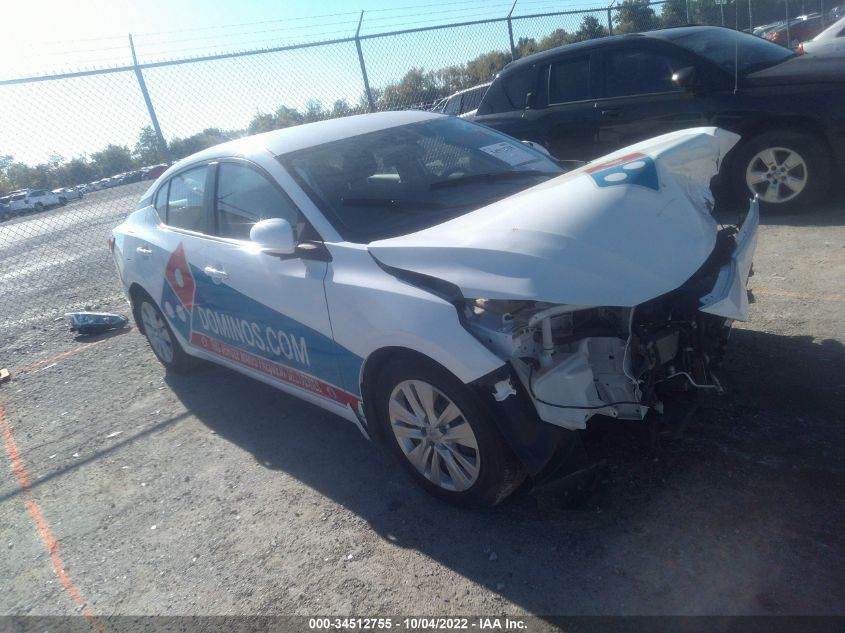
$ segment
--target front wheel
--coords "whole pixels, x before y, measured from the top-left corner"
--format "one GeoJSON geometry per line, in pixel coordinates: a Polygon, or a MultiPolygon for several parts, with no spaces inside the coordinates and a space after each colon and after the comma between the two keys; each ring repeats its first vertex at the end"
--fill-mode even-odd
{"type": "Polygon", "coordinates": [[[740,200],[744,200],[757,195],[764,212],[792,212],[805,210],[825,195],[830,187],[830,162],[822,143],[803,134],[791,132],[769,132],[757,136],[740,146],[732,163],[734,188],[740,200]]]}
{"type": "Polygon", "coordinates": [[[149,296],[143,296],[137,302],[134,312],[135,319],[142,330],[155,355],[168,371],[183,373],[190,370],[196,365],[196,361],[192,357],[185,353],[166,321],[162,313],[149,296]]]}
{"type": "Polygon", "coordinates": [[[514,491],[525,478],[524,468],[518,462],[469,388],[436,364],[415,358],[401,357],[389,363],[380,374],[377,390],[377,411],[390,443],[406,469],[416,481],[432,495],[455,505],[467,507],[492,506],[498,504],[514,491]]]}

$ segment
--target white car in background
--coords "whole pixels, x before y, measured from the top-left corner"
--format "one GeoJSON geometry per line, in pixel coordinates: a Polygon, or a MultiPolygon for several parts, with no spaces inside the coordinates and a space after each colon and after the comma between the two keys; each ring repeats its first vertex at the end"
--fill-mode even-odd
{"type": "Polygon", "coordinates": [[[801,43],[798,49],[799,53],[811,54],[815,55],[820,54],[841,53],[845,52],[845,17],[843,17],[821,32],[811,40],[801,43]]]}
{"type": "Polygon", "coordinates": [[[71,200],[81,199],[83,195],[82,191],[76,187],[70,188],[59,188],[52,191],[59,199],[61,204],[64,204],[71,200]]]}
{"type": "Polygon", "coordinates": [[[27,203],[32,210],[39,211],[51,208],[63,204],[61,198],[55,193],[45,189],[33,189],[28,192],[26,197],[27,203]]]}
{"type": "Polygon", "coordinates": [[[416,481],[442,500],[469,506],[497,504],[530,476],[538,488],[553,486],[590,466],[578,434],[594,415],[638,421],[680,393],[720,388],[712,369],[722,356],[732,321],[747,318],[746,286],[760,217],[753,202],[740,227],[721,227],[711,214],[710,179],[739,136],[712,127],[678,131],[624,149],[566,173],[546,155],[494,130],[456,117],[407,111],[369,114],[307,124],[228,142],[181,160],[159,177],[112,236],[111,249],[138,326],[167,370],[187,371],[198,358],[220,363],[354,422],[366,437],[389,443],[416,481]]]}

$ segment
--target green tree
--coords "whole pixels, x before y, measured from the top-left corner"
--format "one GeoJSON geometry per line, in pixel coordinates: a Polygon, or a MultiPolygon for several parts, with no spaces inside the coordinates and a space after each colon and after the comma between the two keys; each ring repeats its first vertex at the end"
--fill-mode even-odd
{"type": "Polygon", "coordinates": [[[511,60],[510,55],[502,51],[491,51],[480,55],[466,64],[467,78],[470,86],[472,86],[491,81],[511,60]]]}
{"type": "Polygon", "coordinates": [[[608,32],[604,25],[602,25],[598,18],[593,15],[586,15],[583,19],[579,28],[572,37],[572,41],[579,41],[592,39],[607,36],[608,32]]]}
{"type": "MultiPolygon", "coordinates": [[[[660,15],[661,25],[664,27],[670,27],[687,24],[687,0],[666,0],[660,15]]],[[[692,21],[692,14],[690,18],[692,21]]]]}
{"type": "Polygon", "coordinates": [[[399,82],[386,85],[383,89],[378,104],[378,110],[388,110],[432,102],[445,95],[438,87],[433,73],[427,72],[422,68],[414,67],[409,70],[399,82]]]}
{"type": "Polygon", "coordinates": [[[192,154],[212,146],[231,140],[235,135],[221,131],[219,128],[207,128],[199,133],[183,139],[179,138],[175,138],[171,141],[170,146],[171,153],[176,157],[181,158],[192,154]]]}
{"type": "Polygon", "coordinates": [[[138,140],[134,148],[133,155],[138,164],[145,166],[167,162],[167,155],[166,148],[162,147],[157,135],[151,126],[145,126],[140,131],[138,140]]]}
{"type": "Polygon", "coordinates": [[[106,177],[131,170],[135,165],[131,152],[127,146],[121,145],[109,144],[106,148],[92,154],[91,159],[96,170],[101,177],[106,177]]]}
{"type": "Polygon", "coordinates": [[[624,0],[618,9],[616,14],[613,19],[617,26],[617,30],[623,33],[636,32],[652,30],[660,27],[660,22],[650,4],[649,0],[624,0]]]}

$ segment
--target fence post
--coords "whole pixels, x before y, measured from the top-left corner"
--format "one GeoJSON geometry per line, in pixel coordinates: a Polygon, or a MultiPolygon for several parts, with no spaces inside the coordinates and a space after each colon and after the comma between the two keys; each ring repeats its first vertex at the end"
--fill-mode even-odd
{"type": "Polygon", "coordinates": [[[360,66],[362,75],[364,88],[368,104],[369,112],[375,112],[375,104],[372,95],[369,83],[359,36],[363,18],[364,12],[362,9],[359,19],[359,21],[355,36],[355,42],[360,66]]]}
{"type": "Polygon", "coordinates": [[[608,34],[613,36],[613,30],[612,21],[611,10],[616,1],[617,0],[613,0],[609,6],[608,4],[607,11],[607,20],[608,34]]]}
{"type": "Polygon", "coordinates": [[[169,148],[163,136],[155,111],[146,86],[141,69],[138,64],[133,38],[131,32],[128,36],[134,70],[150,117],[153,128],[157,137],[160,149],[169,163],[172,159],[169,148]]]}
{"type": "Polygon", "coordinates": [[[748,0],[748,10],[749,24],[749,28],[753,30],[754,26],[753,25],[752,0],[748,0]]]}
{"type": "Polygon", "coordinates": [[[518,53],[514,41],[513,33],[511,16],[518,0],[514,0],[511,8],[507,16],[507,22],[509,38],[510,47],[512,55],[512,60],[516,60],[518,57],[518,53]]]}
{"type": "Polygon", "coordinates": [[[786,37],[787,41],[786,43],[786,47],[789,48],[791,42],[790,31],[790,26],[789,19],[790,21],[789,12],[789,6],[788,4],[789,0],[785,0],[785,7],[786,29],[786,37]]]}
{"type": "MultiPolygon", "coordinates": [[[[689,0],[685,0],[686,16],[686,23],[691,25],[689,0]]],[[[750,2],[752,0],[749,0],[749,4],[750,2]]]]}

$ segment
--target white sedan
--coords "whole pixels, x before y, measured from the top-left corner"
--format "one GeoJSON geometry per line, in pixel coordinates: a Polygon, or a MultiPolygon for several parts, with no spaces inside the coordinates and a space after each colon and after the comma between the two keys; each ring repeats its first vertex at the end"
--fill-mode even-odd
{"type": "Polygon", "coordinates": [[[720,360],[732,320],[747,318],[746,282],[756,241],[758,211],[753,201],[741,227],[721,228],[711,214],[710,180],[738,136],[712,127],[680,131],[632,146],[566,173],[543,152],[467,120],[420,112],[391,112],[324,121],[240,139],[202,151],[173,165],[152,184],[128,219],[114,230],[110,245],[136,321],[160,361],[171,371],[188,370],[199,358],[219,363],[333,412],[357,425],[366,437],[390,444],[422,487],[446,501],[473,506],[497,504],[529,476],[538,488],[553,486],[589,466],[578,433],[594,415],[639,421],[677,393],[720,388],[711,368],[720,360]]]}

